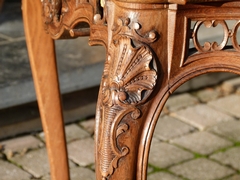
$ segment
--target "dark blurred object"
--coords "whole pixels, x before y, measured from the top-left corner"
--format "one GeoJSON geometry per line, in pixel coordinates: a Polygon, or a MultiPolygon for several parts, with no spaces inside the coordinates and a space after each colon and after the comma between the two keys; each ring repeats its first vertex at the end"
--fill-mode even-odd
{"type": "Polygon", "coordinates": [[[3,4],[4,0],[0,0],[0,11],[1,11],[3,4]]]}

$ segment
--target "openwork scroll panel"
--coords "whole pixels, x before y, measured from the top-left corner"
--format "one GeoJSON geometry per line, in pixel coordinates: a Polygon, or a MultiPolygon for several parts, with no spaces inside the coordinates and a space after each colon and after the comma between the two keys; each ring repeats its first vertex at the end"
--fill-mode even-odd
{"type": "Polygon", "coordinates": [[[189,40],[189,46],[185,49],[189,49],[185,57],[185,60],[183,60],[183,65],[189,62],[193,58],[199,55],[203,54],[219,52],[219,51],[226,52],[240,52],[240,20],[221,20],[210,19],[208,20],[191,21],[191,27],[187,37],[189,40]]]}
{"type": "MultiPolygon", "coordinates": [[[[233,20],[229,21],[225,20],[208,20],[204,21],[196,21],[194,25],[193,29],[191,29],[192,33],[191,32],[191,37],[195,48],[197,49],[198,53],[201,53],[213,51],[217,51],[224,50],[228,45],[232,45],[232,50],[240,52],[239,42],[238,41],[238,37],[240,37],[240,32],[239,34],[240,28],[240,20],[233,20]],[[220,42],[213,41],[212,42],[210,37],[210,40],[206,39],[204,43],[202,45],[200,42],[199,34],[201,30],[201,28],[207,28],[211,31],[210,34],[214,36],[218,36],[218,35],[213,35],[215,33],[213,32],[222,32],[218,38],[220,42]],[[220,31],[216,31],[217,26],[220,31]]],[[[209,31],[205,31],[206,34],[209,31]]]]}

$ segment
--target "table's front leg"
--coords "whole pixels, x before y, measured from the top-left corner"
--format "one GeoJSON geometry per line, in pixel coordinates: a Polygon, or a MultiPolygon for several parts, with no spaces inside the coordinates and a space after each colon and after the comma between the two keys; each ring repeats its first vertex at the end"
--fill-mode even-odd
{"type": "Polygon", "coordinates": [[[55,53],[54,42],[50,36],[45,32],[42,23],[42,7],[40,1],[28,0],[22,0],[22,6],[24,25],[29,56],[33,77],[41,118],[42,123],[45,135],[48,154],[48,158],[50,163],[51,175],[51,180],[69,180],[68,162],[66,146],[65,139],[64,126],[62,114],[61,101],[58,80],[56,63],[55,58],[55,53]]]}
{"type": "MultiPolygon", "coordinates": [[[[149,150],[145,146],[146,135],[149,127],[145,119],[149,120],[155,116],[157,105],[153,105],[153,100],[157,91],[162,98],[166,94],[167,84],[167,66],[163,65],[160,61],[165,61],[166,53],[162,53],[163,44],[166,39],[160,37],[160,33],[165,33],[167,28],[162,26],[166,20],[167,11],[164,5],[153,5],[133,4],[126,3],[116,4],[113,2],[107,2],[106,5],[108,29],[108,38],[107,59],[105,65],[98,101],[96,129],[96,172],[98,180],[136,180],[145,179],[145,172],[147,164],[147,159],[145,156],[149,150]],[[138,158],[146,158],[143,160],[138,158]]],[[[148,141],[152,140],[149,137],[148,141]]]]}

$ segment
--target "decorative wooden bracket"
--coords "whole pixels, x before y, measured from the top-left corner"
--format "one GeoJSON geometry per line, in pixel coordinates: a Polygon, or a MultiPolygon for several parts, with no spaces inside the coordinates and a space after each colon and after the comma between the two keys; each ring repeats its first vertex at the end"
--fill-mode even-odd
{"type": "Polygon", "coordinates": [[[103,10],[98,0],[75,0],[71,1],[67,0],[42,0],[43,17],[43,21],[45,26],[46,31],[55,39],[64,38],[75,38],[81,36],[90,36],[90,30],[89,26],[94,25],[97,18],[103,14],[103,10]]]}

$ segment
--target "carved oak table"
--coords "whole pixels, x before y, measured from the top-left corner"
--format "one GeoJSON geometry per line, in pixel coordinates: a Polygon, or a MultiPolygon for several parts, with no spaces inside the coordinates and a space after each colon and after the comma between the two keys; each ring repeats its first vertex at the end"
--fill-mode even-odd
{"type": "Polygon", "coordinates": [[[67,154],[64,136],[61,105],[58,84],[53,41],[41,28],[43,19],[45,28],[52,38],[56,39],[63,38],[75,38],[81,36],[89,36],[89,45],[103,45],[107,50],[105,67],[103,71],[96,114],[95,140],[96,144],[96,175],[98,180],[142,180],[146,179],[147,162],[151,140],[156,122],[165,102],[171,93],[186,81],[196,76],[210,72],[224,71],[240,74],[240,48],[237,35],[240,28],[240,1],[208,0],[111,0],[107,1],[91,0],[42,0],[42,2],[29,0],[23,0],[23,14],[30,58],[43,126],[45,132],[49,158],[51,166],[51,176],[53,180],[69,180],[67,154]],[[213,28],[221,26],[223,33],[221,43],[213,42],[200,43],[198,32],[200,27],[213,28]],[[193,43],[194,48],[190,49],[189,42],[193,43]],[[230,26],[228,21],[232,22],[230,26]]]}

